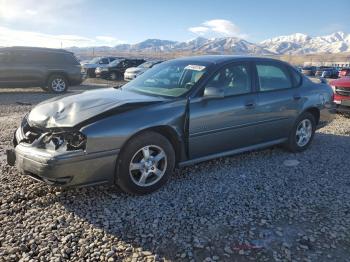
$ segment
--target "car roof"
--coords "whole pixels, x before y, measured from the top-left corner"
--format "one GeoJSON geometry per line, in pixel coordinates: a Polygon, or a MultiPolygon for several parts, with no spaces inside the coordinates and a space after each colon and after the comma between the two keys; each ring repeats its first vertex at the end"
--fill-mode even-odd
{"type": "Polygon", "coordinates": [[[67,53],[71,54],[73,53],[66,50],[62,49],[46,48],[38,47],[32,47],[18,46],[14,46],[12,47],[4,47],[0,48],[0,51],[29,51],[46,52],[67,53]]]}
{"type": "Polygon", "coordinates": [[[204,55],[202,56],[197,56],[187,57],[175,59],[175,60],[180,61],[202,62],[207,63],[221,64],[224,63],[238,61],[258,61],[265,62],[263,61],[279,62],[283,62],[283,61],[276,59],[265,57],[246,56],[232,55],[204,55]]]}

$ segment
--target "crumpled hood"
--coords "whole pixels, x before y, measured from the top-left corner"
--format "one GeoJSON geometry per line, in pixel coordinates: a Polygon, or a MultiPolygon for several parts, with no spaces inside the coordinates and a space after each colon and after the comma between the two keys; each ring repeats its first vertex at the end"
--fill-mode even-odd
{"type": "Polygon", "coordinates": [[[122,89],[106,88],[102,89],[98,89],[61,97],[57,97],[43,102],[34,107],[28,116],[28,123],[32,126],[44,128],[72,127],[90,118],[125,104],[145,102],[153,102],[166,100],[161,98],[149,96],[127,91],[122,89]]]}

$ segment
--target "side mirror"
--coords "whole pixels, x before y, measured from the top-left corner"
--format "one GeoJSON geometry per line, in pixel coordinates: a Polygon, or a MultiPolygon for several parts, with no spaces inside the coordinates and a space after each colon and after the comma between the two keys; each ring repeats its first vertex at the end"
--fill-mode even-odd
{"type": "Polygon", "coordinates": [[[210,87],[206,87],[204,91],[204,95],[203,97],[207,99],[216,98],[223,98],[224,96],[224,90],[225,89],[216,87],[212,87],[208,86],[210,87]]]}

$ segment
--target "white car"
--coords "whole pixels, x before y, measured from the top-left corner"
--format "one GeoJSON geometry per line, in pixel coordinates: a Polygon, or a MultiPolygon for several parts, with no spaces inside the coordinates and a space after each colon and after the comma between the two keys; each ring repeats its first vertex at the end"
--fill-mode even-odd
{"type": "Polygon", "coordinates": [[[137,67],[133,67],[126,69],[125,73],[124,74],[124,80],[126,81],[130,81],[132,80],[154,66],[164,61],[160,60],[154,60],[152,61],[148,61],[144,63],[143,63],[137,67]]]}

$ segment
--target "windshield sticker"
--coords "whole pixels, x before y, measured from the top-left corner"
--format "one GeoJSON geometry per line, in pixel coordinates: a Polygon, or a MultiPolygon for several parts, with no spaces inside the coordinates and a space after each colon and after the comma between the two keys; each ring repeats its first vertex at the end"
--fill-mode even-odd
{"type": "Polygon", "coordinates": [[[204,70],[206,68],[205,66],[197,65],[189,65],[184,68],[188,70],[200,71],[204,70]]]}

